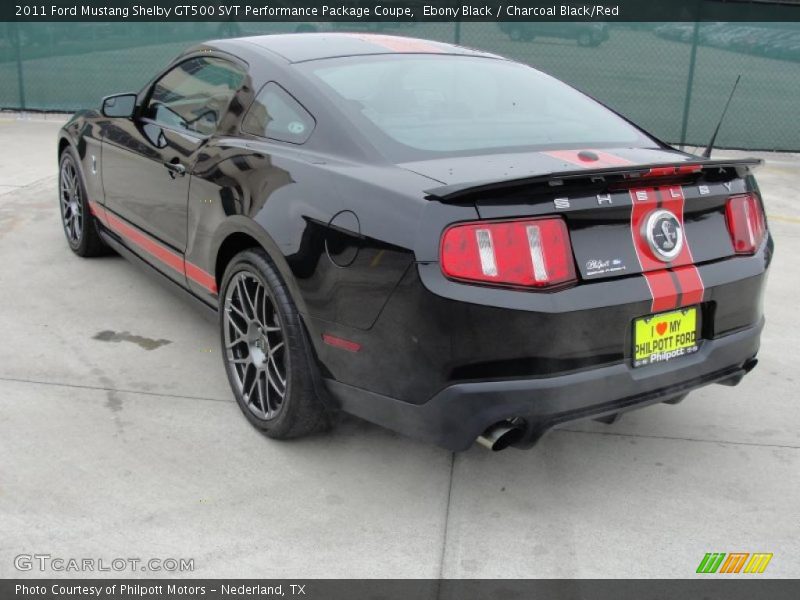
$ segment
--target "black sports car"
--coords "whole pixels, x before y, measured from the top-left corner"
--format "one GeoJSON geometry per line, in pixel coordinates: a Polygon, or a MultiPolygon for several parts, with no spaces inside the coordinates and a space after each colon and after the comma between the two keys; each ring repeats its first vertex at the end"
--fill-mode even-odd
{"type": "Polygon", "coordinates": [[[437,42],[379,35],[326,33],[254,37],[211,42],[186,51],[138,93],[106,97],[100,110],[78,112],[59,133],[60,207],[69,246],[82,257],[112,249],[151,268],[218,313],[222,355],[234,394],[247,420],[273,438],[287,438],[325,428],[337,409],[457,451],[478,441],[492,448],[531,446],[549,427],[586,416],[610,421],[623,411],[658,402],[678,402],[691,390],[710,383],[735,384],[754,366],[763,324],[763,290],[773,247],[752,170],[759,160],[711,160],[676,151],[575,89],[534,69],[491,54],[437,42]]]}

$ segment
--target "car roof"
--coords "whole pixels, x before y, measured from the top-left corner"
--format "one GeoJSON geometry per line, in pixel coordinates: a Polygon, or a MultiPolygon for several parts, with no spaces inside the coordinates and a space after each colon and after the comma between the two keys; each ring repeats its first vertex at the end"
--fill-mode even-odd
{"type": "Polygon", "coordinates": [[[294,33],[290,34],[276,34],[228,39],[227,42],[246,44],[280,56],[291,63],[339,57],[382,54],[442,54],[476,56],[495,58],[502,58],[496,55],[452,44],[415,38],[379,34],[361,33],[294,33]]]}

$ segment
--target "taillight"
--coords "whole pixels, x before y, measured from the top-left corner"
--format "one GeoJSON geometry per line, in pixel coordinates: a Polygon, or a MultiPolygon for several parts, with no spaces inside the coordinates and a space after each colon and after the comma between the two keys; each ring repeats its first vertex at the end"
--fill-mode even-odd
{"type": "Polygon", "coordinates": [[[443,234],[441,245],[441,269],[448,278],[506,286],[540,288],[561,285],[576,279],[569,235],[564,221],[560,218],[541,218],[530,220],[464,223],[451,226],[443,234]]]}
{"type": "Polygon", "coordinates": [[[728,228],[735,252],[739,254],[753,254],[760,246],[766,235],[766,221],[758,198],[755,194],[738,195],[729,198],[726,207],[726,218],[728,228]]]}

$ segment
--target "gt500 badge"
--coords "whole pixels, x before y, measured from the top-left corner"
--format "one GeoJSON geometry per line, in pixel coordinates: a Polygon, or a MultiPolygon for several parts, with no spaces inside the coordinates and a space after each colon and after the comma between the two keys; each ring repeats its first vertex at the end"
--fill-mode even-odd
{"type": "Polygon", "coordinates": [[[683,231],[679,219],[670,211],[661,209],[652,212],[645,221],[642,233],[656,258],[664,262],[669,262],[680,254],[684,243],[683,231]]]}

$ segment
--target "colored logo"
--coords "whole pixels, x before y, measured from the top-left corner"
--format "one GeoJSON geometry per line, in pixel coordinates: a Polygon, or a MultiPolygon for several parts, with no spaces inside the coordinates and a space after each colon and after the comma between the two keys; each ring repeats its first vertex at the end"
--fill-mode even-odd
{"type": "Polygon", "coordinates": [[[697,568],[696,573],[711,574],[715,573],[724,574],[736,574],[740,573],[757,574],[763,573],[774,555],[770,553],[706,553],[697,568]]]}
{"type": "Polygon", "coordinates": [[[661,209],[654,211],[647,217],[644,227],[644,236],[654,255],[659,259],[665,262],[669,262],[680,254],[684,243],[683,231],[679,220],[671,211],[661,209]]]}

